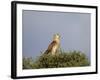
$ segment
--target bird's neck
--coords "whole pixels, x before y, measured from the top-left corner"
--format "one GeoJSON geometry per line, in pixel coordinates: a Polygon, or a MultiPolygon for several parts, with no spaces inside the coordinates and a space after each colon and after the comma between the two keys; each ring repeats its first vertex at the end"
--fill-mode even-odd
{"type": "Polygon", "coordinates": [[[55,42],[60,43],[60,40],[59,39],[55,39],[52,41],[57,41],[55,42]]]}

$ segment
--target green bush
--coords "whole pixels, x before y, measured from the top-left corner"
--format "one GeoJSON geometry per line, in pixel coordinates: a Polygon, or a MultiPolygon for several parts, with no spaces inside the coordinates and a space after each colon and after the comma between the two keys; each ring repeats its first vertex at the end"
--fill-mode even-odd
{"type": "Polygon", "coordinates": [[[67,67],[76,67],[80,66],[78,67],[85,66],[89,66],[90,64],[85,54],[81,52],[77,51],[68,52],[58,51],[60,52],[56,55],[46,54],[42,54],[41,56],[37,57],[37,59],[35,61],[31,58],[23,58],[23,69],[32,69],[47,68],[52,68],[67,67]]]}

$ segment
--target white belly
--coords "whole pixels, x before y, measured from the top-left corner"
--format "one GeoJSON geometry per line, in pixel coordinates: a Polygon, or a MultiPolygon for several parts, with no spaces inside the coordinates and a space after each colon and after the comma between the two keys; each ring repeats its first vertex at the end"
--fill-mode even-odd
{"type": "Polygon", "coordinates": [[[58,45],[57,45],[53,47],[52,50],[52,55],[56,55],[55,54],[58,48],[58,45]]]}

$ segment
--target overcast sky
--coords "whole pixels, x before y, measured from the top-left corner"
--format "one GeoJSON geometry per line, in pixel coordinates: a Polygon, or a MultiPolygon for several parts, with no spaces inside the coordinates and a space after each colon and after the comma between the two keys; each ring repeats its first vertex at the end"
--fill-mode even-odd
{"type": "Polygon", "coordinates": [[[61,48],[65,51],[71,51],[75,50],[80,51],[84,53],[90,58],[90,25],[90,14],[88,13],[80,13],[58,12],[54,12],[38,11],[33,11],[23,10],[22,19],[22,36],[22,42],[23,48],[22,46],[23,56],[26,57],[35,57],[41,54],[40,52],[46,50],[49,44],[52,40],[53,34],[58,33],[61,35],[61,48]]]}

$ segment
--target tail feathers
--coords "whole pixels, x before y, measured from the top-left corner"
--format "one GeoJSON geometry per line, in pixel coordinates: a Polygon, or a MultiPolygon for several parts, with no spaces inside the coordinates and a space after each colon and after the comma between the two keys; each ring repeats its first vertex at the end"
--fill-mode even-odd
{"type": "Polygon", "coordinates": [[[47,50],[43,53],[45,54],[49,54],[49,52],[51,51],[47,50]]]}

